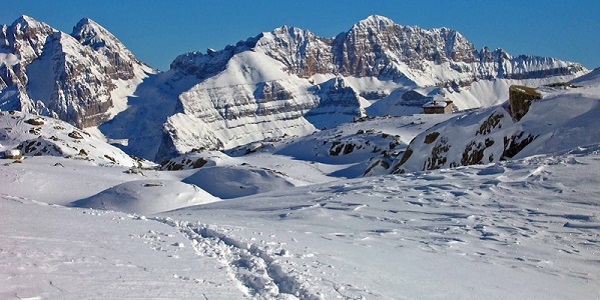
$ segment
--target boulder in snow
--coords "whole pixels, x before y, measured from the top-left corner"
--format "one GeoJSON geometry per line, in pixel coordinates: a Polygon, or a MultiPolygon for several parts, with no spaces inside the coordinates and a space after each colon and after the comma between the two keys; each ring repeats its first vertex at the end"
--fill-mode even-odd
{"type": "Polygon", "coordinates": [[[16,149],[12,149],[4,151],[3,156],[4,159],[21,159],[22,157],[22,153],[20,150],[16,149]]]}

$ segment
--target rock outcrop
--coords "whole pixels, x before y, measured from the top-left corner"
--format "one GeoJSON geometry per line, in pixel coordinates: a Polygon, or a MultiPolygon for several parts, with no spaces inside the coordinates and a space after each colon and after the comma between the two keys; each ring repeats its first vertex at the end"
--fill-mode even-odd
{"type": "Polygon", "coordinates": [[[516,85],[512,85],[509,89],[509,101],[511,116],[518,122],[528,111],[532,101],[538,100],[542,98],[542,95],[533,88],[524,86],[516,85]]]}
{"type": "Polygon", "coordinates": [[[529,102],[525,110],[519,110],[518,120],[511,115],[508,102],[500,105],[463,114],[436,125],[415,137],[410,143],[403,156],[393,161],[389,173],[395,174],[407,172],[423,171],[472,165],[492,163],[515,158],[521,158],[539,154],[548,154],[560,151],[565,151],[582,145],[597,144],[600,140],[600,131],[585,129],[600,126],[600,122],[596,116],[600,111],[600,103],[597,99],[595,87],[574,89],[568,84],[541,87],[542,92],[538,92],[534,89],[520,86],[513,86],[512,90],[518,97],[511,97],[511,108],[514,100],[529,102]],[[542,98],[537,101],[530,101],[538,98],[542,98]]]}
{"type": "Polygon", "coordinates": [[[67,123],[53,118],[40,116],[14,111],[6,112],[0,110],[0,153],[19,153],[24,157],[39,156],[55,156],[87,161],[91,163],[107,165],[117,165],[129,167],[153,166],[148,162],[131,157],[119,149],[110,145],[67,123]]]}

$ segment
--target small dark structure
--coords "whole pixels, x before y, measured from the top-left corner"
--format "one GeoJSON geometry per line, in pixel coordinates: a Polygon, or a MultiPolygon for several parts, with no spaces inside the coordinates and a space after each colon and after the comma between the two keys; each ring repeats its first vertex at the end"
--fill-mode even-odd
{"type": "Polygon", "coordinates": [[[441,97],[435,96],[432,101],[428,102],[422,106],[423,108],[423,113],[426,114],[449,114],[453,112],[453,101],[449,100],[445,100],[441,97]]]}

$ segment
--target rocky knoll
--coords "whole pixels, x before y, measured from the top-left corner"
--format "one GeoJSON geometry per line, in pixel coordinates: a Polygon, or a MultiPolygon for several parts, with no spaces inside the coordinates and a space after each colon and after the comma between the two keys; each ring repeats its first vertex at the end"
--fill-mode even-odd
{"type": "MultiPolygon", "coordinates": [[[[511,86],[511,100],[501,105],[462,114],[432,127],[414,138],[409,145],[403,156],[395,160],[388,172],[394,174],[407,172],[422,171],[496,162],[509,159],[568,150],[578,146],[599,143],[600,133],[588,134],[579,134],[586,128],[594,128],[600,125],[595,115],[600,112],[600,104],[595,95],[597,87],[578,87],[568,84],[557,84],[536,89],[522,86],[511,86]]],[[[377,167],[377,161],[371,165],[377,167]]]]}

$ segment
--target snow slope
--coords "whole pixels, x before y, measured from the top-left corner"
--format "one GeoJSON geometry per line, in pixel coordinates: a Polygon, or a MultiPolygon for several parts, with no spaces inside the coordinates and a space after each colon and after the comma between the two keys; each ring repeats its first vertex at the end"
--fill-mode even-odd
{"type": "MultiPolygon", "coordinates": [[[[598,210],[600,148],[596,145],[550,156],[544,155],[503,163],[380,177],[364,178],[281,190],[255,196],[213,203],[152,216],[49,205],[43,200],[55,198],[60,191],[1,190],[0,207],[5,214],[0,220],[0,235],[4,242],[0,252],[0,294],[2,298],[138,298],[297,299],[365,298],[370,299],[515,299],[592,299],[600,296],[598,264],[600,217],[598,210]]],[[[52,157],[36,157],[2,168],[2,173],[17,168],[26,173],[33,168],[56,173],[52,157]]],[[[72,168],[78,175],[78,191],[94,194],[85,183],[92,174],[84,169],[72,168]]],[[[114,178],[113,168],[99,168],[95,173],[114,178]]],[[[2,176],[2,186],[11,186],[11,180],[2,176]]],[[[48,181],[61,182],[60,178],[47,177],[48,181]]],[[[159,172],[170,176],[174,172],[159,172]]]]}
{"type": "Polygon", "coordinates": [[[536,299],[593,298],[599,296],[597,262],[599,217],[598,213],[597,178],[598,146],[555,157],[543,156],[502,164],[348,181],[268,194],[236,201],[227,201],[168,214],[172,219],[201,220],[202,224],[187,223],[180,227],[203,232],[202,237],[225,243],[235,254],[218,256],[224,265],[231,267],[238,280],[258,296],[276,297],[263,289],[252,290],[253,278],[247,279],[247,271],[261,277],[260,264],[236,264],[236,259],[262,259],[270,267],[281,267],[289,277],[282,282],[277,273],[269,275],[283,293],[298,293],[300,298],[318,295],[327,298],[409,299],[414,298],[437,299],[492,299],[523,298],[536,299]],[[245,249],[255,257],[244,258],[245,249]]]}
{"type": "MultiPolygon", "coordinates": [[[[395,53],[393,67],[353,62],[346,57],[348,72],[406,72],[407,78],[365,77],[329,73],[306,75],[321,68],[306,58],[328,54],[313,46],[333,46],[333,40],[319,38],[306,31],[285,27],[220,51],[180,56],[170,71],[148,77],[136,87],[136,93],[107,112],[116,116],[96,130],[122,149],[154,159],[171,158],[156,168],[62,121],[19,112],[0,112],[0,151],[22,148],[24,159],[0,159],[0,298],[8,299],[454,299],[600,299],[600,139],[598,117],[600,86],[596,70],[568,84],[539,88],[545,98],[536,102],[522,119],[514,122],[503,105],[443,115],[405,115],[425,98],[443,94],[462,108],[498,104],[505,98],[509,83],[545,84],[553,80],[567,80],[575,74],[560,77],[568,66],[557,60],[532,57],[512,57],[502,51],[481,50],[479,62],[501,57],[503,62],[481,72],[503,73],[497,78],[480,78],[466,85],[418,86],[417,80],[461,79],[476,62],[472,46],[456,32],[448,29],[427,30],[396,25],[388,19],[372,15],[338,38],[347,45],[374,30],[393,40],[399,33],[430,37],[422,48],[444,51],[395,53]],[[305,50],[306,56],[294,56],[295,51],[272,52],[275,42],[305,50]],[[419,58],[424,70],[408,68],[410,58],[419,58]],[[541,65],[551,65],[550,77],[541,76],[541,65]],[[398,166],[406,167],[403,174],[387,175],[398,166]],[[429,156],[432,169],[421,171],[429,156]],[[464,159],[478,165],[451,164],[464,159]],[[210,151],[212,144],[228,151],[210,151]],[[363,113],[400,116],[367,116],[363,113]],[[410,159],[398,164],[411,151],[410,159]]],[[[88,48],[105,53],[105,47],[123,49],[91,21],[83,19],[74,38],[58,35],[67,44],[75,38],[88,48]]],[[[32,43],[22,51],[34,62],[31,72],[42,72],[41,45],[32,43]]],[[[21,71],[13,56],[3,53],[0,57],[10,62],[11,80],[21,71]]],[[[22,86],[13,85],[2,92],[20,93],[22,86]]],[[[14,27],[35,23],[23,17],[14,27]]],[[[41,94],[43,82],[33,80],[41,94]]],[[[367,50],[364,63],[374,59],[367,50]]],[[[385,41],[379,35],[371,41],[385,41]]]]}

